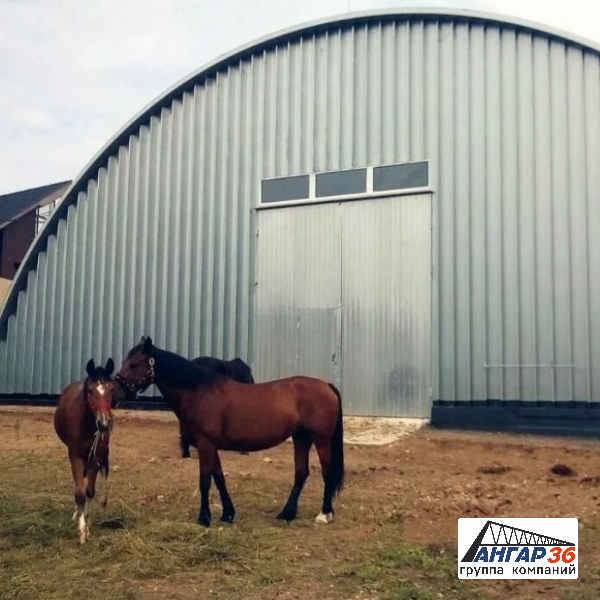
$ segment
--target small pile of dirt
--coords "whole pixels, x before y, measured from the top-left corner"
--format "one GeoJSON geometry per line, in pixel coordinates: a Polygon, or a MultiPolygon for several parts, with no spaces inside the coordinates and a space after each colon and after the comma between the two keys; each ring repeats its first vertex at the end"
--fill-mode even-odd
{"type": "Polygon", "coordinates": [[[477,472],[483,474],[495,475],[499,475],[504,474],[512,470],[511,468],[503,465],[497,464],[487,466],[483,466],[478,469],[477,468],[477,472]]]}
{"type": "Polygon", "coordinates": [[[577,474],[575,470],[568,466],[563,464],[556,464],[549,470],[554,474],[560,476],[571,477],[577,474]]]}
{"type": "Polygon", "coordinates": [[[599,486],[600,484],[600,476],[586,476],[581,478],[581,483],[582,483],[594,486],[599,486]]]}

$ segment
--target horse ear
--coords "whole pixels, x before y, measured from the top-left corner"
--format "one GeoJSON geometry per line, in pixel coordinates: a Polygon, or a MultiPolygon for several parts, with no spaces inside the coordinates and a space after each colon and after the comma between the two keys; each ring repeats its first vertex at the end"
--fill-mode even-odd
{"type": "Polygon", "coordinates": [[[113,372],[115,367],[114,362],[112,358],[109,358],[104,369],[105,375],[106,377],[110,377],[113,372]]]}
{"type": "Polygon", "coordinates": [[[89,377],[93,377],[95,374],[96,369],[95,364],[93,359],[90,359],[87,364],[86,367],[86,371],[89,377]]]}
{"type": "Polygon", "coordinates": [[[144,343],[143,349],[146,354],[150,354],[151,351],[153,347],[152,337],[145,337],[144,340],[143,345],[144,343]]]}
{"type": "Polygon", "coordinates": [[[146,339],[145,336],[141,336],[140,341],[139,339],[138,345],[142,345],[144,344],[146,339]]]}

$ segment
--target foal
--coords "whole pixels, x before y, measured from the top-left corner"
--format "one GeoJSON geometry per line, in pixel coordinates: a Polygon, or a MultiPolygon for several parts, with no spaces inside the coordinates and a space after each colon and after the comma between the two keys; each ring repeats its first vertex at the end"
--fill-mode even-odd
{"type": "MultiPolygon", "coordinates": [[[[203,356],[192,360],[192,363],[206,370],[223,375],[241,383],[245,383],[254,384],[254,379],[250,368],[242,359],[238,358],[228,361],[208,356],[203,356]]],[[[193,437],[189,431],[185,427],[184,423],[180,421],[180,445],[182,453],[182,458],[190,458],[190,445],[194,443],[193,437]]],[[[248,454],[244,451],[243,454],[248,454]]]]}
{"type": "Polygon", "coordinates": [[[235,510],[227,489],[217,450],[258,451],[276,446],[291,436],[294,443],[295,477],[292,491],[278,518],[289,521],[296,517],[299,496],[309,473],[309,451],[314,442],[320,460],[324,486],[322,510],[315,520],[321,524],[333,521],[333,498],[343,485],[344,472],[342,407],[339,393],[334,386],[322,380],[305,377],[293,377],[268,383],[251,385],[238,383],[221,375],[204,370],[186,359],[173,353],[154,347],[150,338],[142,338],[141,342],[130,351],[115,378],[122,386],[132,391],[143,391],[154,382],[171,408],[192,433],[196,442],[200,459],[200,481],[201,503],[199,521],[200,525],[209,526],[211,521],[209,498],[212,477],[220,494],[223,510],[221,521],[234,522],[235,510]]]}
{"type": "Polygon", "coordinates": [[[110,431],[112,427],[112,416],[111,407],[114,384],[111,378],[114,367],[113,359],[109,359],[105,367],[96,367],[92,359],[86,364],[87,378],[83,381],[73,382],[64,389],[60,396],[54,418],[54,424],[57,435],[67,447],[75,488],[74,494],[76,509],[72,519],[78,523],[79,543],[85,543],[89,535],[89,525],[86,521],[87,499],[92,500],[95,495],[95,486],[98,472],[102,470],[107,478],[109,470],[109,453],[110,431]],[[87,488],[84,482],[87,475],[87,488]]]}

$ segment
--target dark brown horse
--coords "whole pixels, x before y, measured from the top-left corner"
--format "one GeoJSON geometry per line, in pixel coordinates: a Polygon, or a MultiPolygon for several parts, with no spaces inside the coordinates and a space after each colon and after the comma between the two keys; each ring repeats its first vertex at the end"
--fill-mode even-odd
{"type": "Polygon", "coordinates": [[[89,534],[89,525],[86,521],[87,501],[94,498],[97,475],[102,470],[107,478],[109,470],[109,452],[110,432],[112,425],[112,397],[114,384],[111,378],[114,367],[113,359],[109,359],[105,367],[96,367],[92,359],[86,365],[87,379],[69,384],[61,393],[54,418],[55,429],[62,442],[67,446],[75,488],[74,494],[76,509],[72,519],[77,522],[80,544],[85,543],[89,534]],[[87,476],[87,487],[85,482],[87,476]]]}
{"type": "Polygon", "coordinates": [[[333,497],[342,488],[344,473],[342,405],[340,395],[335,387],[321,380],[305,377],[296,377],[255,385],[241,384],[219,374],[205,370],[182,357],[154,346],[150,338],[144,338],[128,353],[116,378],[124,387],[141,392],[154,383],[179,419],[184,422],[194,437],[200,459],[200,489],[201,501],[199,519],[200,525],[209,526],[211,521],[209,498],[210,484],[213,477],[221,498],[223,510],[221,521],[234,522],[235,511],[228,493],[217,450],[258,451],[276,446],[291,436],[294,444],[295,478],[291,493],[278,518],[289,521],[296,517],[299,496],[309,473],[309,451],[314,442],[320,461],[324,484],[324,495],[321,513],[315,519],[320,523],[327,523],[333,520],[333,497]]]}
{"type": "Polygon", "coordinates": [[[250,367],[242,359],[238,358],[229,361],[207,356],[201,356],[190,361],[200,367],[206,370],[221,374],[241,383],[254,384],[254,379],[250,367]]]}
{"type": "MultiPolygon", "coordinates": [[[[206,370],[223,375],[241,383],[254,384],[254,379],[250,368],[241,358],[236,358],[230,361],[223,360],[208,356],[203,356],[191,360],[194,364],[206,370]]],[[[180,445],[182,454],[182,458],[190,458],[190,445],[193,444],[193,438],[187,430],[183,422],[180,421],[180,445]]]]}

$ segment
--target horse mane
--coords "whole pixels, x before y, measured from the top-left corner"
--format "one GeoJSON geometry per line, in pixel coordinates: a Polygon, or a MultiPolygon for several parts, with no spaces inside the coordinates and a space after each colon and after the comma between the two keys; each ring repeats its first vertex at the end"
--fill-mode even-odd
{"type": "Polygon", "coordinates": [[[164,380],[170,385],[176,388],[185,389],[203,386],[210,386],[227,378],[223,375],[207,370],[187,359],[172,352],[164,350],[154,347],[154,351],[155,365],[157,377],[164,380]]]}

